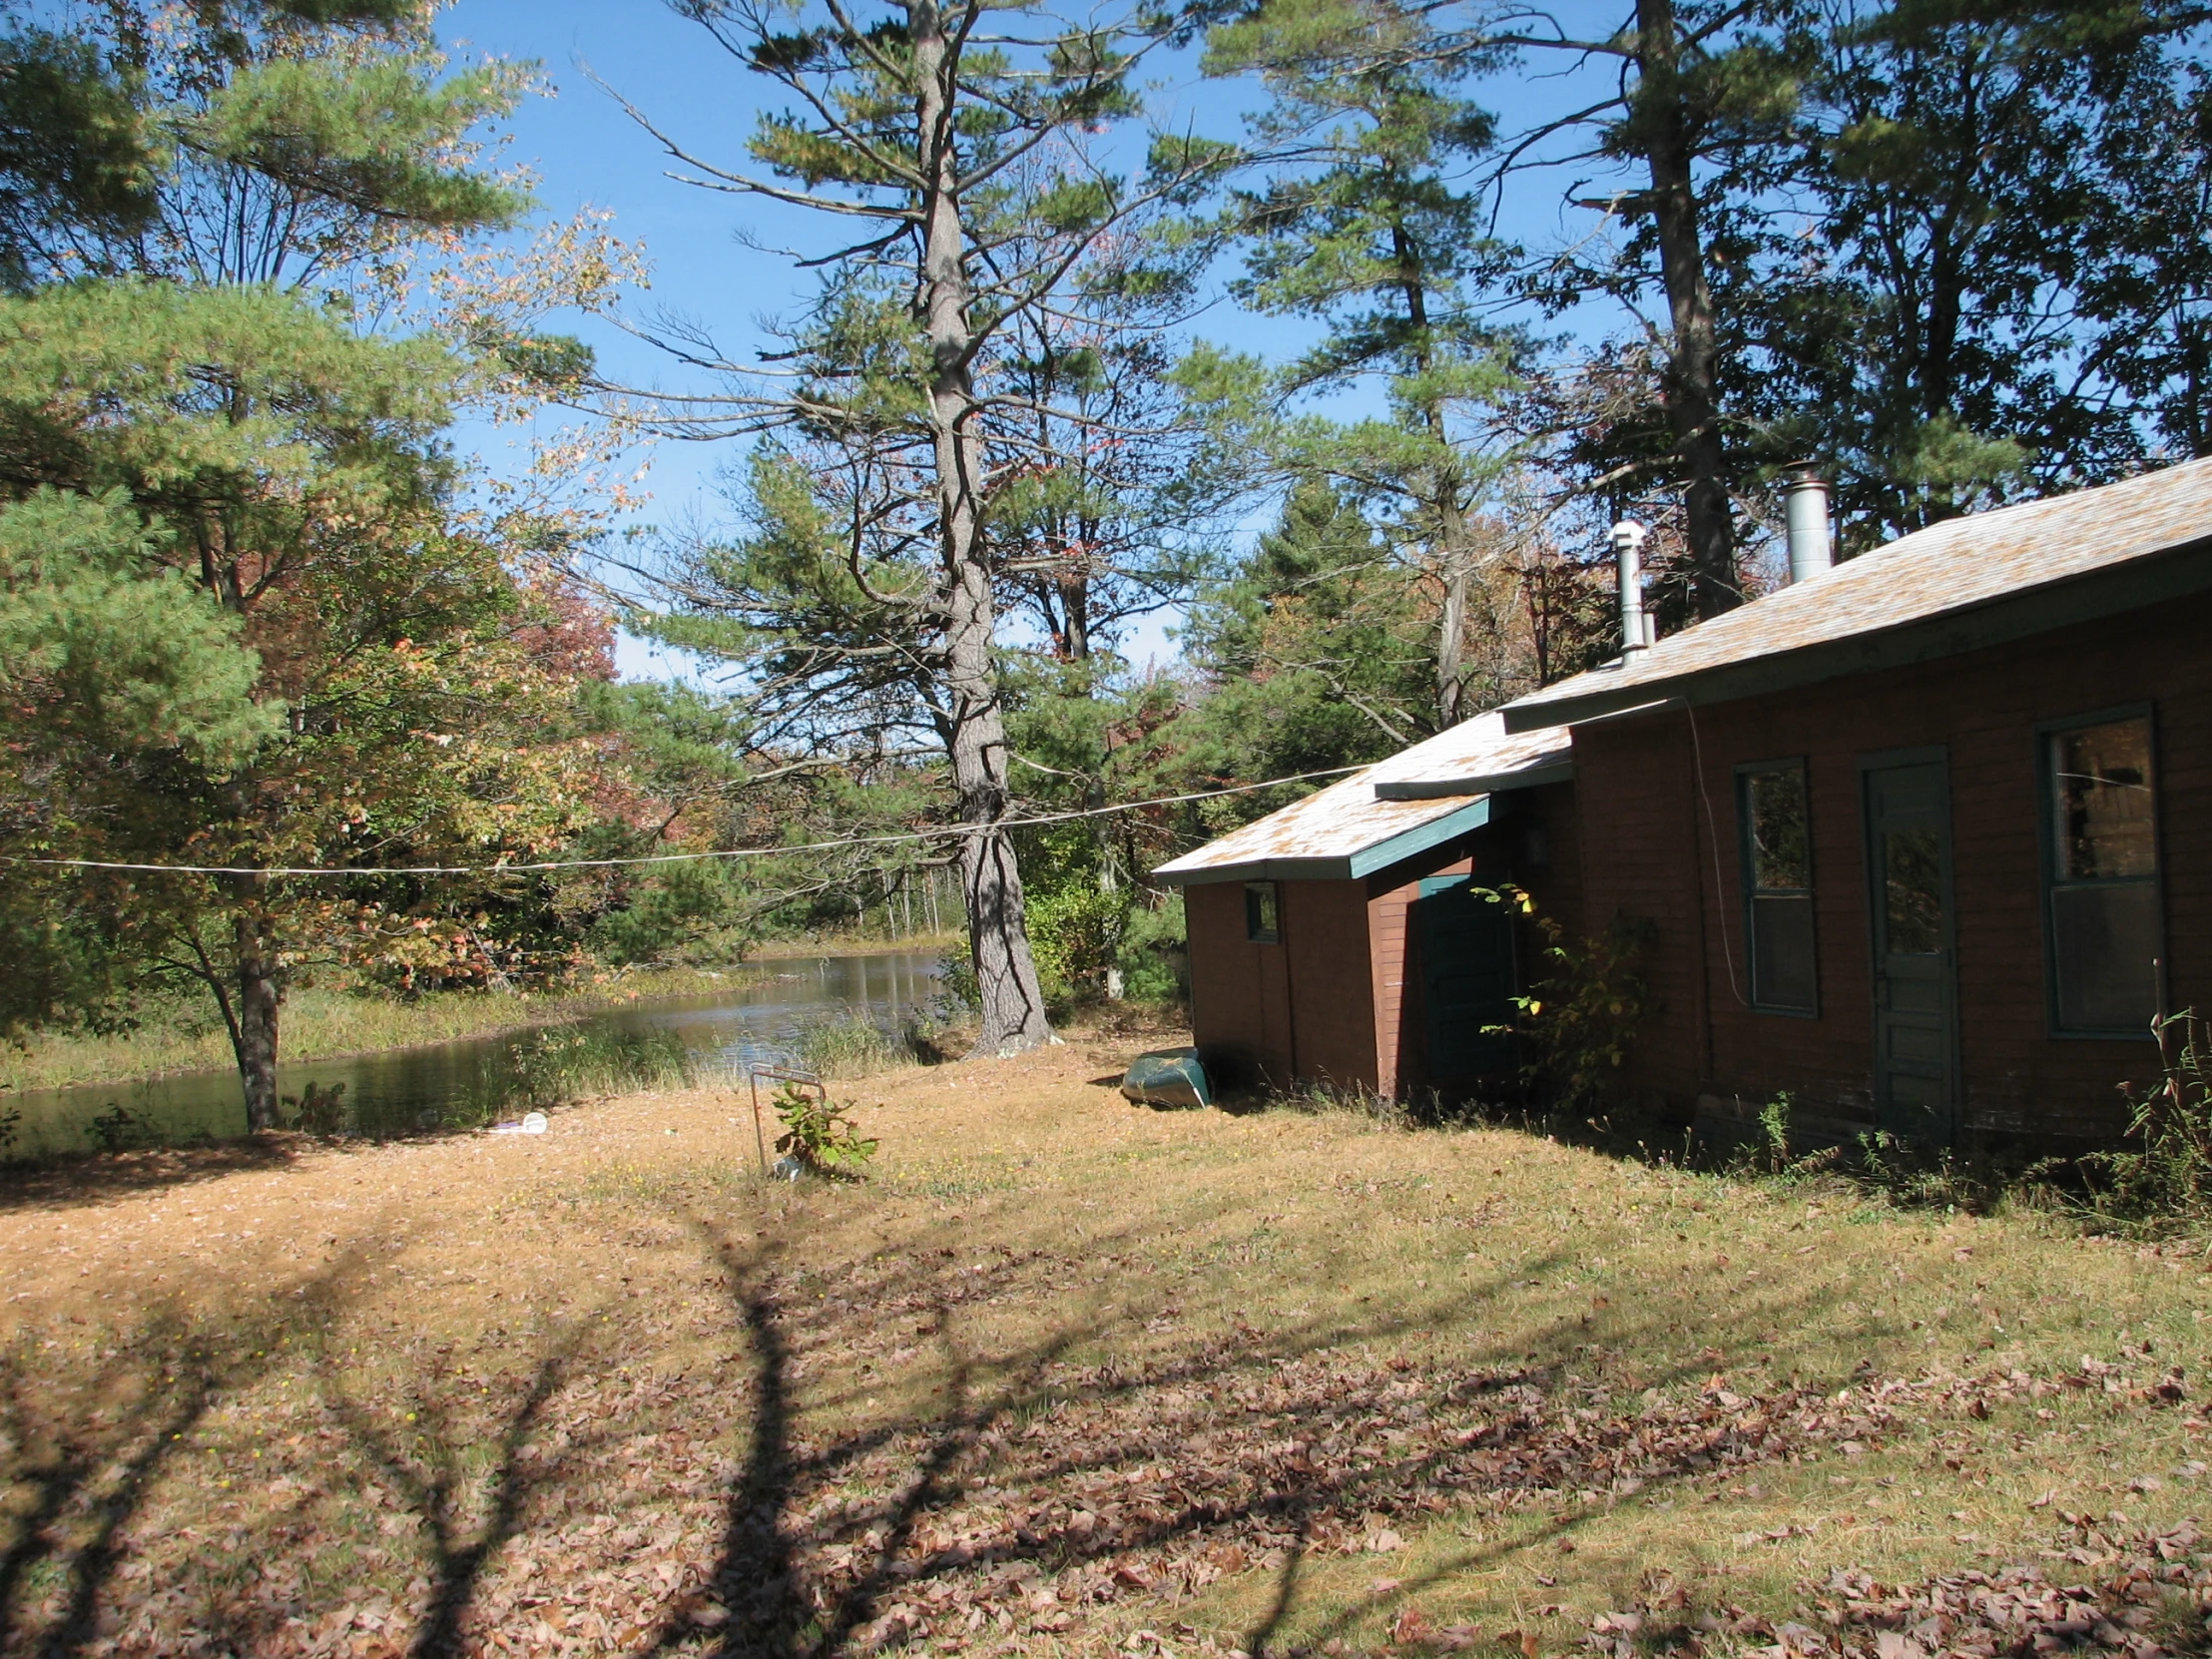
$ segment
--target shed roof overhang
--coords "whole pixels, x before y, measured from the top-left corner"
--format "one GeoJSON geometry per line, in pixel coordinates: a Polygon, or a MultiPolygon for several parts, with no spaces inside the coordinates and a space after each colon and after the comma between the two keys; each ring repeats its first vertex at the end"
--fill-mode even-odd
{"type": "Polygon", "coordinates": [[[1481,794],[1470,799],[1465,806],[1348,854],[1316,856],[1282,855],[1181,871],[1157,870],[1155,879],[1167,885],[1195,885],[1229,881],[1359,879],[1434,848],[1492,822],[1492,797],[1481,794]]]}
{"type": "Polygon", "coordinates": [[[1608,687],[1606,679],[1624,675],[1619,659],[1576,678],[1571,695],[1537,695],[1503,707],[1507,731],[1517,733],[1577,724],[1670,700],[1693,706],[1706,706],[1788,690],[1850,676],[1905,667],[2004,644],[2212,589],[2212,539],[2166,552],[2095,570],[2073,578],[2014,590],[1996,598],[1893,626],[1685,672],[1678,676],[1648,675],[1608,687]]]}
{"type": "Polygon", "coordinates": [[[1501,772],[1451,777],[1378,781],[1373,787],[1377,800],[1427,800],[1479,794],[1485,795],[1569,781],[1575,776],[1571,754],[1546,759],[1541,763],[1501,772]]]}

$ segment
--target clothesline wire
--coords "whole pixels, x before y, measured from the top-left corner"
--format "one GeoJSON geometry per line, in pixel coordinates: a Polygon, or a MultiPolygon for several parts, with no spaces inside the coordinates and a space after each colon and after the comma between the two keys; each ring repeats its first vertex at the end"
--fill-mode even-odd
{"type": "MultiPolygon", "coordinates": [[[[610,857],[466,865],[374,866],[212,866],[72,858],[8,856],[5,861],[20,864],[152,873],[308,877],[373,877],[526,873],[571,869],[649,865],[723,859],[742,859],[918,841],[953,839],[970,831],[968,827],[955,826],[929,830],[892,832],[800,844],[610,857]]],[[[1063,823],[1241,794],[1364,771],[1364,765],[1319,770],[1256,783],[1179,794],[1137,802],[1000,821],[995,828],[1011,829],[1063,823]]]]}

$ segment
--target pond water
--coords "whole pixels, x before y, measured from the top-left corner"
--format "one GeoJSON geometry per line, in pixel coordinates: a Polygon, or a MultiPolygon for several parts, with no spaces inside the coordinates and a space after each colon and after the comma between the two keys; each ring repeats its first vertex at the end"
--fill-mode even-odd
{"type": "MultiPolygon", "coordinates": [[[[935,952],[777,959],[728,969],[727,989],[704,995],[644,1000],[561,1024],[559,1035],[584,1034],[663,1053],[678,1043],[699,1071],[741,1074],[751,1065],[790,1064],[808,1027],[864,1018],[888,1033],[928,1010],[939,993],[935,952]]],[[[543,1029],[279,1066],[279,1094],[290,1096],[342,1086],[346,1121],[364,1134],[396,1134],[493,1116],[524,1088],[529,1055],[548,1041],[543,1029]]],[[[143,1081],[0,1093],[0,1109],[20,1113],[9,1156],[91,1149],[103,1143],[101,1119],[114,1126],[106,1139],[168,1143],[246,1134],[244,1104],[235,1070],[172,1073],[143,1081]]]]}

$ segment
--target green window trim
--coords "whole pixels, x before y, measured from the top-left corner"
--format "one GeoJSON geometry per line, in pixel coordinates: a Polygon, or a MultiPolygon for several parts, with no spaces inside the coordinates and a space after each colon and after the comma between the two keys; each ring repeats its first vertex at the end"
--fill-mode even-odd
{"type": "Polygon", "coordinates": [[[1275,944],[1281,941],[1279,885],[1272,881],[1253,881],[1245,883],[1244,890],[1248,942],[1275,944]]]}
{"type": "Polygon", "coordinates": [[[2134,704],[2041,723],[2033,729],[2047,1036],[2060,1040],[2150,1040],[2152,1017],[2165,1011],[2163,865],[2159,847],[2157,732],[2152,705],[2134,704]],[[2097,796],[2121,802],[2138,790],[2143,799],[2136,813],[2099,814],[2097,796]],[[2121,965],[2131,957],[2148,957],[2137,969],[2121,965]]]}
{"type": "Polygon", "coordinates": [[[1745,941],[1749,1004],[1755,1011],[1810,1020],[1820,1017],[1810,799],[1804,758],[1742,764],[1735,768],[1742,928],[1745,941]]]}

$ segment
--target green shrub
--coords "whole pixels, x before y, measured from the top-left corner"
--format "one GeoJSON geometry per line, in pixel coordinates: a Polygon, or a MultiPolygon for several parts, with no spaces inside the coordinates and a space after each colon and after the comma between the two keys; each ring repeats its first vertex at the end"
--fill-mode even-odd
{"type": "Polygon", "coordinates": [[[834,1180],[846,1181],[863,1179],[863,1167],[878,1150],[878,1140],[860,1137],[848,1110],[799,1084],[786,1082],[772,1104],[785,1129],[774,1148],[812,1174],[834,1180]]]}
{"type": "Polygon", "coordinates": [[[1553,918],[1539,918],[1549,969],[1527,996],[1517,999],[1522,1016],[1518,1027],[1529,1052],[1523,1079],[1547,1108],[1578,1112],[1598,1107],[1610,1093],[1651,1004],[1641,962],[1655,930],[1652,922],[1616,916],[1601,934],[1573,942],[1553,918]]]}
{"type": "Polygon", "coordinates": [[[1124,927],[1131,905],[1131,894],[1126,887],[1107,892],[1087,882],[1038,893],[1026,907],[1028,930],[1041,984],[1048,998],[1093,997],[1104,992],[1108,970],[1118,964],[1124,927]]]}
{"type": "Polygon", "coordinates": [[[1134,905],[1124,919],[1118,958],[1124,979],[1124,995],[1134,1002],[1177,1002],[1187,1000],[1190,989],[1186,911],[1182,892],[1170,893],[1157,908],[1134,905]]]}
{"type": "Polygon", "coordinates": [[[980,1007],[980,994],[970,949],[963,944],[943,953],[938,959],[936,979],[938,987],[936,1012],[945,1020],[956,1020],[974,1013],[980,1007]]]}

